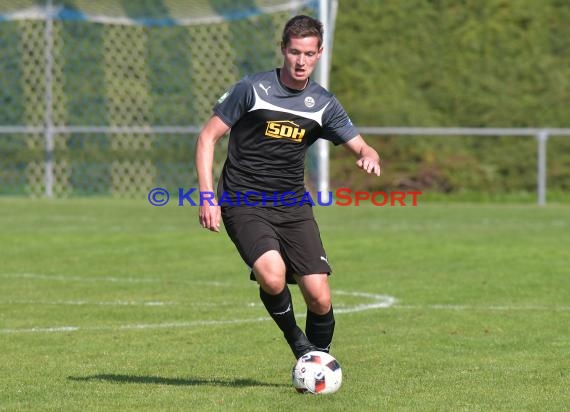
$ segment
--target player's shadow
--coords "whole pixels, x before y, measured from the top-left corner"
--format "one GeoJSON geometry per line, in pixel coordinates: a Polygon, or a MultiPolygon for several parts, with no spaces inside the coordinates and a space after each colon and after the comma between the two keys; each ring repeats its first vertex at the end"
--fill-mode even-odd
{"type": "Polygon", "coordinates": [[[283,387],[288,385],[264,382],[248,378],[218,378],[214,377],[210,378],[171,378],[156,376],[143,376],[133,375],[111,374],[98,374],[81,377],[75,376],[69,376],[67,379],[75,381],[87,382],[96,381],[104,381],[118,383],[145,384],[181,386],[211,386],[234,387],[283,387]]]}

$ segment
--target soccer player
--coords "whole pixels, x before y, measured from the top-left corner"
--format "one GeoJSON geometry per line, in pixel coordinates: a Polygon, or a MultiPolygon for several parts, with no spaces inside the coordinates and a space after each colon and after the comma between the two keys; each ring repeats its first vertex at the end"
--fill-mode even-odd
{"type": "Polygon", "coordinates": [[[300,14],[287,22],[282,33],[281,52],[283,56],[283,67],[244,77],[230,88],[218,101],[211,117],[203,127],[197,140],[195,161],[200,192],[214,192],[213,161],[215,144],[230,130],[228,151],[213,206],[207,202],[199,206],[199,223],[204,228],[218,233],[222,219],[227,232],[245,263],[251,268],[250,278],[258,282],[260,297],[269,314],[281,330],[296,359],[313,350],[328,351],[332,341],[335,323],[328,277],[331,271],[310,203],[301,201],[305,191],[304,183],[305,155],[308,147],[321,137],[342,146],[357,155],[356,165],[368,173],[380,176],[380,161],[378,153],[365,142],[336,98],[310,78],[322,53],[323,29],[320,21],[300,14]],[[305,332],[297,325],[288,284],[298,284],[307,306],[305,332]]]}

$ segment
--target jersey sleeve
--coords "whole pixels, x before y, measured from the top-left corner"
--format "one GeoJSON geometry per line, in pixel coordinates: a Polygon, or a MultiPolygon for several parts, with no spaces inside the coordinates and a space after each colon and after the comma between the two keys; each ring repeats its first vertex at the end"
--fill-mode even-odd
{"type": "Polygon", "coordinates": [[[218,100],[213,109],[214,114],[218,116],[230,128],[242,117],[244,113],[252,107],[253,103],[253,89],[247,78],[243,78],[223,94],[218,100]]]}
{"type": "Polygon", "coordinates": [[[333,98],[330,107],[325,111],[323,119],[323,127],[322,138],[330,141],[336,145],[343,144],[347,142],[358,135],[359,133],[355,126],[353,124],[348,115],[340,103],[334,96],[333,98]]]}

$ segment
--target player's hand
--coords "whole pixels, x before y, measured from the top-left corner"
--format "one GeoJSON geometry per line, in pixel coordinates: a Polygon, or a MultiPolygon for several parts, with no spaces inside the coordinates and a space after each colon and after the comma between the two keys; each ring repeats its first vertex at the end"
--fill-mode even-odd
{"type": "Polygon", "coordinates": [[[374,174],[379,177],[381,173],[381,169],[379,161],[375,158],[367,157],[366,156],[361,158],[356,162],[357,166],[365,171],[370,174],[374,174]]]}
{"type": "MultiPolygon", "coordinates": [[[[206,204],[199,206],[199,222],[202,227],[211,231],[219,232],[220,228],[221,220],[221,211],[220,206],[215,206],[211,205],[206,202],[206,204]]],[[[218,203],[215,200],[214,203],[218,203]]]]}

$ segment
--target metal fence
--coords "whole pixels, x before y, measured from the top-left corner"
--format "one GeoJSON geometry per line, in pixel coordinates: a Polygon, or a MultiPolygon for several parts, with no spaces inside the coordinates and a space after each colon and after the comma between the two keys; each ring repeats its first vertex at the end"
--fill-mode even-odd
{"type": "MultiPolygon", "coordinates": [[[[35,183],[36,190],[27,193],[33,195],[57,196],[62,193],[54,193],[54,187],[58,186],[56,172],[54,136],[89,136],[90,142],[97,141],[97,135],[162,136],[161,140],[153,139],[154,149],[160,151],[158,141],[166,141],[167,136],[178,142],[178,146],[169,144],[181,151],[186,151],[185,159],[178,163],[174,162],[170,165],[170,172],[164,172],[161,177],[154,174],[138,182],[147,181],[147,185],[136,190],[129,188],[129,175],[140,173],[136,167],[126,173],[117,172],[116,175],[126,176],[126,180],[114,186],[122,186],[121,197],[131,197],[143,193],[150,187],[161,185],[168,186],[170,181],[173,188],[183,179],[194,179],[191,162],[194,137],[199,131],[199,126],[90,127],[78,126],[50,127],[0,126],[0,139],[5,135],[19,135],[23,141],[25,136],[36,136],[44,142],[43,148],[36,152],[36,157],[43,152],[43,161],[35,158],[35,163],[43,163],[43,167],[35,183]]],[[[537,205],[545,205],[547,196],[547,143],[550,136],[570,136],[570,129],[566,128],[430,128],[408,127],[360,127],[361,134],[368,136],[396,136],[418,137],[441,136],[479,136],[486,137],[514,136],[535,138],[537,143],[536,160],[537,180],[536,185],[537,205]]],[[[328,178],[316,180],[320,183],[325,181],[326,187],[319,186],[319,190],[327,192],[329,183],[328,178]]],[[[103,194],[106,190],[92,190],[90,194],[103,194]]],[[[329,174],[327,168],[319,168],[319,173],[329,174]]],[[[0,175],[0,184],[5,184],[2,180],[0,175]]],[[[66,158],[70,156],[69,152],[65,154],[66,158]]],[[[26,179],[22,170],[22,179],[26,179]]],[[[2,152],[2,157],[9,155],[2,152]]],[[[109,182],[102,185],[108,187],[109,182]]],[[[93,181],[88,184],[94,186],[93,181]]]]}
{"type": "Polygon", "coordinates": [[[508,136],[521,136],[534,137],[537,142],[537,156],[536,160],[537,176],[537,183],[536,187],[537,197],[537,204],[542,206],[546,204],[547,185],[547,143],[549,136],[570,136],[570,128],[431,128],[409,127],[363,127],[359,130],[366,135],[389,136],[393,135],[417,137],[420,136],[485,136],[489,137],[508,136]]]}
{"type": "Polygon", "coordinates": [[[22,195],[56,197],[84,195],[138,196],[151,186],[194,183],[193,151],[198,125],[203,124],[211,114],[212,106],[228,87],[247,74],[275,67],[283,60],[279,49],[280,29],[293,14],[317,14],[321,2],[314,0],[267,0],[255,8],[250,1],[212,2],[173,0],[166,2],[127,2],[115,0],[85,2],[0,0],[0,180],[0,195],[22,195]]]}

